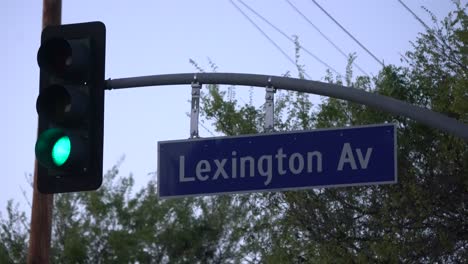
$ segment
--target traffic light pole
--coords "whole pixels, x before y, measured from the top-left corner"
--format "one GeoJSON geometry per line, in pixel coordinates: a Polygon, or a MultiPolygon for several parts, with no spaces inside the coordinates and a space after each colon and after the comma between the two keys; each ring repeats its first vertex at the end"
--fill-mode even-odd
{"type": "Polygon", "coordinates": [[[195,80],[200,84],[218,84],[235,85],[254,86],[263,88],[268,87],[273,87],[279,89],[301,92],[317,94],[346,100],[366,105],[385,112],[393,114],[407,117],[426,125],[454,135],[468,141],[468,125],[437,112],[389,97],[350,87],[315,81],[292,78],[254,74],[228,73],[182,73],[178,74],[170,74],[114,79],[109,79],[106,84],[108,90],[147,86],[176,85],[190,84],[195,80]]]}
{"type": "MultiPolygon", "coordinates": [[[[53,199],[53,194],[42,194],[37,189],[37,176],[38,172],[37,167],[37,161],[35,161],[32,208],[31,219],[29,243],[28,256],[27,263],[31,264],[40,263],[49,263],[52,219],[53,199]]],[[[43,5],[42,28],[51,25],[61,25],[61,18],[62,0],[43,0],[43,5]]]]}

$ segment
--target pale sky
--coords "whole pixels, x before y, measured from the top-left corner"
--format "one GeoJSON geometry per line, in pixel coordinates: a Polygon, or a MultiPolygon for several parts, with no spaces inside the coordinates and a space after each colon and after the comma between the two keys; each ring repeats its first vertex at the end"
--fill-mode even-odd
{"type": "MultiPolygon", "coordinates": [[[[208,58],[218,65],[220,72],[233,72],[280,75],[290,70],[295,78],[298,71],[228,0],[166,1],[83,0],[77,1],[63,0],[62,24],[92,21],[103,21],[107,27],[106,62],[106,79],[157,74],[196,72],[195,68],[188,61],[192,58],[209,71],[208,58]]],[[[15,0],[4,2],[0,19],[0,30],[4,35],[0,44],[0,58],[7,58],[0,66],[0,78],[3,82],[4,95],[0,97],[0,113],[3,123],[0,135],[4,149],[0,154],[0,164],[3,169],[0,187],[0,213],[4,211],[8,199],[14,199],[29,216],[30,210],[27,204],[33,193],[24,176],[33,172],[37,122],[35,103],[38,94],[39,70],[36,60],[37,50],[40,44],[42,1],[15,0]],[[23,197],[21,189],[26,191],[27,200],[23,197]]],[[[105,92],[104,173],[116,163],[122,155],[127,156],[121,168],[121,176],[134,175],[137,191],[153,177],[149,173],[157,171],[157,141],[189,138],[189,118],[185,115],[189,110],[190,86],[160,86],[105,92]]],[[[424,28],[397,0],[318,0],[325,9],[385,64],[401,65],[400,54],[412,48],[410,44],[424,28]]],[[[249,5],[290,36],[298,35],[303,46],[341,73],[345,73],[346,59],[331,45],[284,0],[243,0],[249,5]]],[[[349,37],[309,0],[291,0],[311,21],[346,53],[356,52],[358,65],[370,74],[377,74],[381,66],[349,37]]],[[[425,6],[439,18],[443,18],[454,6],[450,0],[404,0],[406,4],[427,24],[432,25],[430,17],[420,6],[425,6]]],[[[294,45],[244,8],[244,9],[284,51],[294,58],[294,45]]],[[[313,80],[321,80],[325,74],[326,68],[312,57],[303,52],[302,63],[313,80]]],[[[263,104],[264,89],[255,89],[255,105],[263,104]]],[[[248,102],[245,88],[239,86],[238,94],[248,102]]],[[[201,136],[208,137],[209,133],[200,127],[201,136]]]]}

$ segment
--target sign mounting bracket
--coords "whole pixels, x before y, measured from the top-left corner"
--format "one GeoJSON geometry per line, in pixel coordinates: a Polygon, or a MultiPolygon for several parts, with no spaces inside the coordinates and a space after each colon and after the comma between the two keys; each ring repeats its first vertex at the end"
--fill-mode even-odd
{"type": "Polygon", "coordinates": [[[195,73],[193,82],[191,84],[192,89],[191,94],[191,105],[190,126],[190,138],[199,138],[199,132],[198,128],[200,103],[200,94],[202,86],[203,85],[199,83],[197,79],[197,75],[195,73]]]}

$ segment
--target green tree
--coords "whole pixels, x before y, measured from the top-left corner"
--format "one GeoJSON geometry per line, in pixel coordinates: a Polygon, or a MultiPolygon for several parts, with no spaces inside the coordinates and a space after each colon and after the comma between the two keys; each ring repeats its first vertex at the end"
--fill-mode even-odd
{"type": "Polygon", "coordinates": [[[19,212],[18,207],[13,205],[13,201],[9,200],[6,209],[7,217],[5,220],[0,214],[0,263],[26,263],[26,257],[25,253],[27,249],[28,230],[27,228],[29,223],[28,223],[24,212],[19,212]]]}

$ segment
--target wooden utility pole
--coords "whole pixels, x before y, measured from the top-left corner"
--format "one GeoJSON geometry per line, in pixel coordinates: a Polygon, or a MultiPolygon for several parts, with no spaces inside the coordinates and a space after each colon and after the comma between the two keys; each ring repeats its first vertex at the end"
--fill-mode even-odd
{"type": "MultiPolygon", "coordinates": [[[[38,264],[49,263],[49,257],[51,237],[52,214],[53,204],[53,194],[43,194],[38,191],[36,186],[37,182],[37,161],[35,161],[33,191],[33,195],[31,219],[29,244],[27,264],[38,264]]],[[[42,29],[49,25],[61,25],[61,18],[62,0],[43,0],[42,29]]]]}

